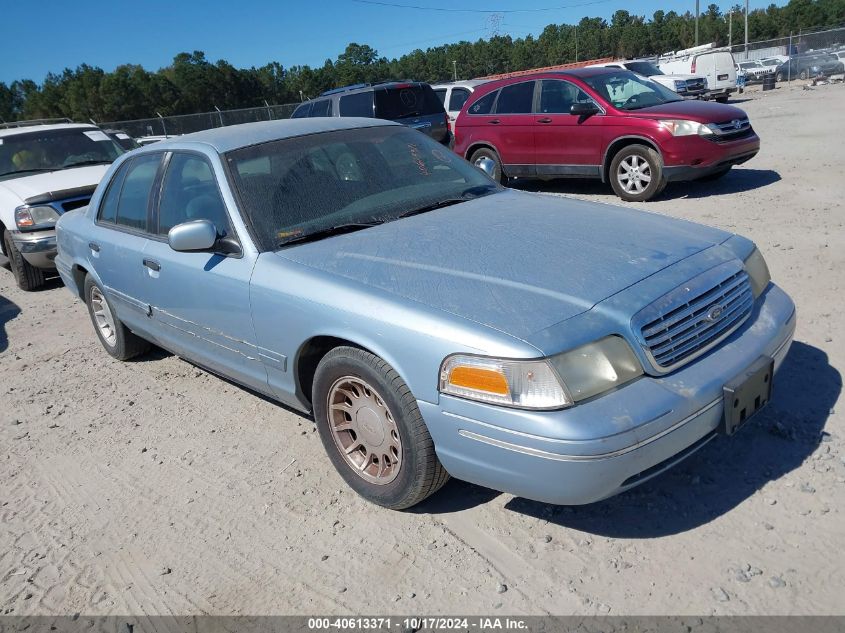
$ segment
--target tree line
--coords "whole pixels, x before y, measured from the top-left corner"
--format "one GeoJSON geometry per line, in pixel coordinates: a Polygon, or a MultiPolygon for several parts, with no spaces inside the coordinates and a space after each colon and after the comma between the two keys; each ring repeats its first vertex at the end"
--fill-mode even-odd
{"type": "MultiPolygon", "coordinates": [[[[8,85],[0,81],[0,118],[6,121],[37,118],[67,117],[76,120],[115,121],[211,111],[215,107],[227,109],[296,102],[337,86],[390,79],[412,79],[432,82],[451,79],[455,68],[461,79],[565,63],[609,56],[631,58],[691,47],[695,42],[695,19],[693,13],[656,10],[650,19],[618,9],[609,20],[586,16],[577,24],[548,24],[539,36],[514,37],[499,34],[473,42],[463,41],[411,52],[390,60],[368,45],[352,43],[334,60],[327,59],[321,67],[299,66],[286,67],[275,61],[258,68],[239,69],[224,61],[210,62],[201,51],[178,53],[170,65],[153,72],[133,64],[119,65],[112,73],[86,64],[48,75],[40,85],[31,79],[17,80],[8,85]]],[[[845,0],[791,0],[784,6],[773,5],[749,12],[749,41],[786,37],[803,29],[824,26],[841,26],[845,21],[845,0]]],[[[728,45],[729,23],[719,6],[711,3],[699,17],[699,42],[728,45]]],[[[744,37],[743,6],[732,6],[732,44],[742,43],[744,37]]]]}

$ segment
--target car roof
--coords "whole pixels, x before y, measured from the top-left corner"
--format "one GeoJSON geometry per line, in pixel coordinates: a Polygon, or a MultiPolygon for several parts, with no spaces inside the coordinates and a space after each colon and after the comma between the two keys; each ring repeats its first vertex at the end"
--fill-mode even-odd
{"type": "Polygon", "coordinates": [[[473,79],[471,80],[461,80],[444,82],[440,82],[435,84],[431,84],[432,88],[436,89],[440,89],[452,87],[474,87],[488,82],[491,80],[473,79]]]}
{"type": "Polygon", "coordinates": [[[287,119],[241,124],[206,130],[168,139],[148,146],[149,151],[159,151],[169,149],[175,149],[194,144],[203,144],[211,146],[219,153],[225,153],[239,148],[282,139],[340,130],[394,125],[399,127],[401,124],[378,119],[350,117],[319,117],[315,118],[287,119]]]}
{"type": "Polygon", "coordinates": [[[64,123],[62,124],[28,125],[19,127],[5,128],[0,128],[0,138],[33,132],[68,129],[80,129],[95,130],[100,129],[91,124],[76,124],[64,123]]]}

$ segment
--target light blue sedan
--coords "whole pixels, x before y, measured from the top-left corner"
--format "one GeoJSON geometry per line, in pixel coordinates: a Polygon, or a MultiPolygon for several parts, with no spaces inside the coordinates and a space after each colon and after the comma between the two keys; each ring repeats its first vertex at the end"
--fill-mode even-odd
{"type": "Polygon", "coordinates": [[[557,504],[585,504],[619,493],[661,473],[721,433],[732,434],[771,398],[772,377],[789,349],[796,322],[793,301],[771,281],[764,259],[750,240],[696,224],[607,205],[508,190],[431,139],[400,125],[369,119],[328,118],[265,122],[205,131],[138,149],[115,161],[86,208],[67,213],[59,220],[57,268],[69,290],[84,300],[101,343],[114,358],[129,359],[154,344],[314,417],[330,461],[349,485],[369,501],[394,509],[411,507],[437,490],[452,476],[520,496],[557,504]]]}

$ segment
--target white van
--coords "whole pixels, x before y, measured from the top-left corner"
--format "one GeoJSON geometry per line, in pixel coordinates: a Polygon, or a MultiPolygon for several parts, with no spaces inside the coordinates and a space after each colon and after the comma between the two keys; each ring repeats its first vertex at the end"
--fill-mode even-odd
{"type": "Polygon", "coordinates": [[[731,94],[737,90],[737,75],[735,61],[730,51],[725,48],[714,48],[713,43],[670,53],[659,56],[657,66],[666,74],[689,74],[707,77],[708,91],[707,97],[720,102],[726,102],[731,94]]]}

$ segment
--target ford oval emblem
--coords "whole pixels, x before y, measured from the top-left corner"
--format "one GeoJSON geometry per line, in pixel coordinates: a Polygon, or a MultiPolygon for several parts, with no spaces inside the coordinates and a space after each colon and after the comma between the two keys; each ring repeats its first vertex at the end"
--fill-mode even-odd
{"type": "Polygon", "coordinates": [[[713,322],[717,321],[722,315],[724,311],[724,307],[717,304],[710,307],[706,313],[705,317],[708,321],[713,322]]]}

